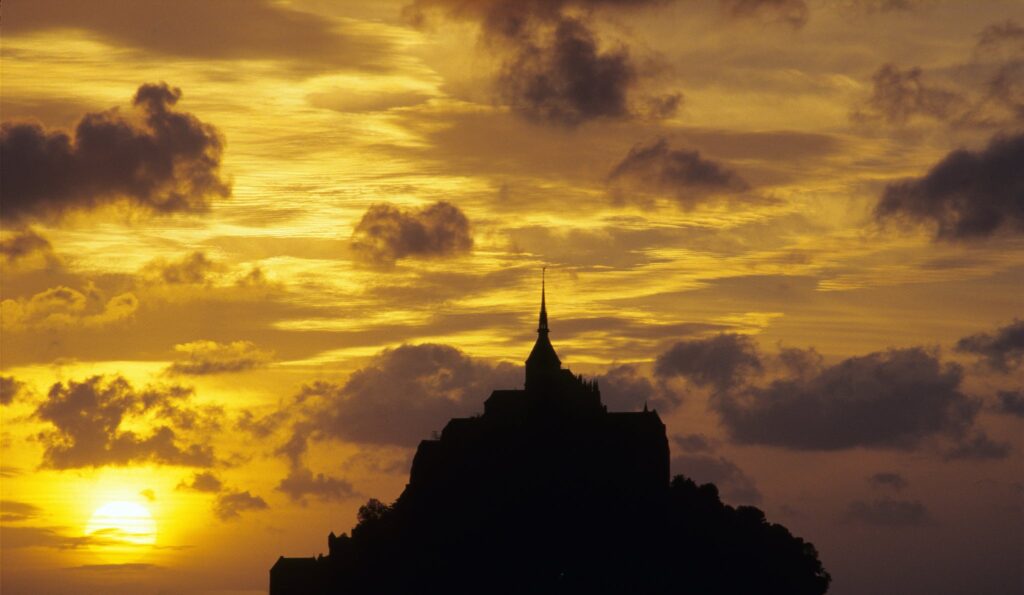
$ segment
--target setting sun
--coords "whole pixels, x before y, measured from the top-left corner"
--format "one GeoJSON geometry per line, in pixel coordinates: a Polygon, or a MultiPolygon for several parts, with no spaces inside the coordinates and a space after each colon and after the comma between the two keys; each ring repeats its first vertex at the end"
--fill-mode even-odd
{"type": "Polygon", "coordinates": [[[116,501],[105,504],[97,509],[90,518],[85,530],[85,535],[95,539],[99,545],[153,545],[156,541],[156,524],[149,510],[144,506],[134,502],[116,501]]]}

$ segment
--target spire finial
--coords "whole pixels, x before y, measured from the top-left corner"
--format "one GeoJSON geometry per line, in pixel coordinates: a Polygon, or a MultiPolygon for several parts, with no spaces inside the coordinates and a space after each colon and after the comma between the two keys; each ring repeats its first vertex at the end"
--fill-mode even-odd
{"type": "Polygon", "coordinates": [[[546,308],[546,265],[542,269],[542,300],[539,321],[538,332],[545,332],[543,333],[549,332],[546,308]]]}

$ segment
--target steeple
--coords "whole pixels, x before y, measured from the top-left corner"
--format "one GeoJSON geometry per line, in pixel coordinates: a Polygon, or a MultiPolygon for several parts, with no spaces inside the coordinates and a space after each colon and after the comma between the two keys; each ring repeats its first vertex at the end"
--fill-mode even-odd
{"type": "Polygon", "coordinates": [[[546,305],[546,295],[545,286],[546,266],[542,270],[542,296],[540,313],[539,318],[538,333],[542,333],[546,334],[549,332],[546,305]]]}
{"type": "Polygon", "coordinates": [[[546,307],[546,286],[545,271],[542,269],[542,299],[537,332],[538,336],[534,346],[526,362],[526,385],[528,389],[544,384],[544,379],[556,374],[561,368],[561,362],[550,342],[548,321],[546,307]]]}

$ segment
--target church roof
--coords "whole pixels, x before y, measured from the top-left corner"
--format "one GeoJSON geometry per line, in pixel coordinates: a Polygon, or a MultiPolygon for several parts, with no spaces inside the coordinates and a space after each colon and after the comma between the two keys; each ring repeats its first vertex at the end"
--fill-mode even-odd
{"type": "Polygon", "coordinates": [[[548,370],[556,370],[561,368],[561,363],[548,337],[549,331],[546,307],[545,281],[542,276],[542,297],[538,328],[538,338],[526,361],[527,367],[548,370]]]}

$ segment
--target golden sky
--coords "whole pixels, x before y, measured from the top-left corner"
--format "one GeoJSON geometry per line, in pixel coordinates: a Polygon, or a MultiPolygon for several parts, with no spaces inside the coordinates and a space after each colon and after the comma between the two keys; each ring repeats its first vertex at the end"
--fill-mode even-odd
{"type": "Polygon", "coordinates": [[[326,550],[326,533],[348,531],[368,497],[392,501],[404,487],[415,446],[452,417],[478,413],[491,389],[517,387],[535,334],[541,267],[546,267],[552,340],[565,365],[598,379],[610,409],[658,407],[672,439],[673,471],[718,484],[727,503],[753,504],[818,547],[836,594],[891,593],[1015,593],[1021,584],[1024,390],[1024,2],[1008,0],[379,0],[374,2],[217,0],[8,0],[2,10],[2,339],[2,522],[0,584],[4,593],[259,593],[277,555],[308,556],[326,550]]]}

